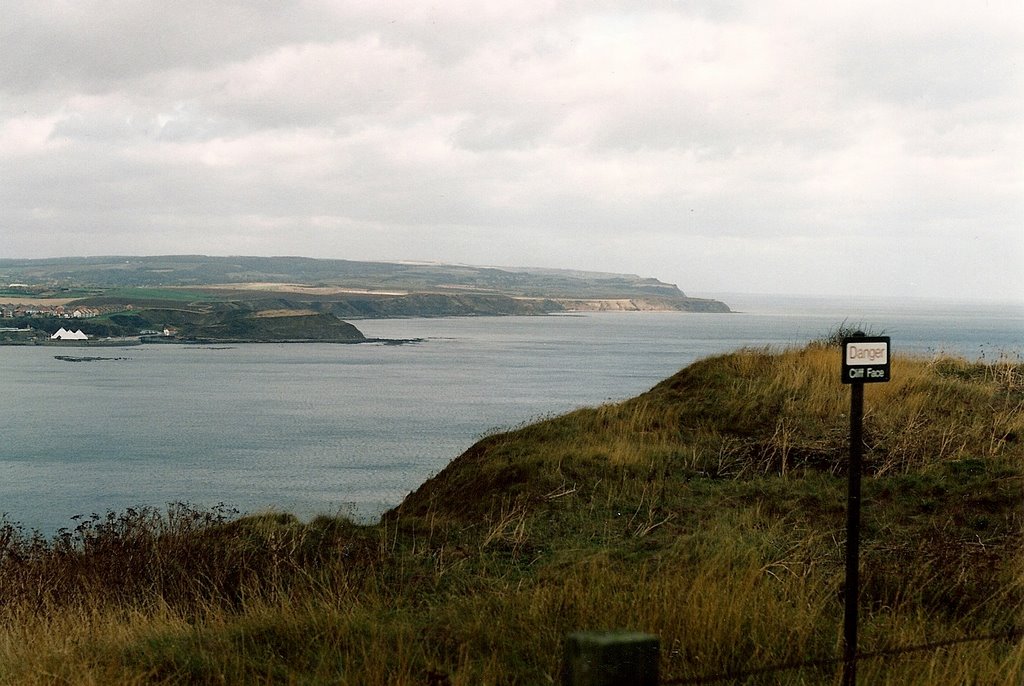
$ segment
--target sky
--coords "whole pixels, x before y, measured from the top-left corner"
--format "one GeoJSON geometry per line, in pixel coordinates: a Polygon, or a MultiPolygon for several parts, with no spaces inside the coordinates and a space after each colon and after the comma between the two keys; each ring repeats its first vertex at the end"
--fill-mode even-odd
{"type": "Polygon", "coordinates": [[[159,254],[268,255],[582,269],[654,276],[695,294],[729,292],[1024,300],[1024,2],[928,0],[556,2],[546,0],[338,1],[5,0],[0,7],[0,258],[159,254]]]}

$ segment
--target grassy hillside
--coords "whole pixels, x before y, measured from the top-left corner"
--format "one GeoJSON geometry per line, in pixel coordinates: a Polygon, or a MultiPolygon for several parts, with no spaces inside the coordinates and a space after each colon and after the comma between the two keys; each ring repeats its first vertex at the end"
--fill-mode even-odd
{"type": "Polygon", "coordinates": [[[241,303],[172,303],[164,301],[153,301],[146,306],[84,319],[65,319],[57,317],[26,317],[8,320],[15,325],[31,327],[37,330],[36,338],[44,340],[59,328],[80,329],[93,338],[112,336],[136,336],[143,331],[162,331],[166,326],[174,329],[173,336],[149,340],[202,342],[335,342],[356,343],[366,341],[365,336],[353,325],[331,314],[293,309],[271,311],[254,309],[241,303]]]}
{"type": "MultiPolygon", "coordinates": [[[[0,532],[0,683],[557,684],[563,636],[575,630],[626,627],[661,635],[663,678],[679,679],[828,656],[840,653],[848,389],[838,384],[838,350],[815,345],[784,352],[747,350],[698,362],[631,401],[578,411],[482,440],[371,527],[323,516],[305,524],[284,513],[236,519],[220,511],[128,512],[87,521],[54,541],[37,540],[9,525],[0,532]]],[[[861,649],[867,651],[1010,630],[1024,621],[1024,364],[896,359],[891,383],[867,387],[862,557],[861,649]]],[[[859,665],[861,683],[940,684],[1019,684],[1024,674],[1024,641],[1019,638],[967,643],[859,665]]],[[[744,683],[837,683],[835,666],[749,677],[744,683]]]]}
{"type": "Polygon", "coordinates": [[[184,340],[273,342],[278,341],[325,341],[360,342],[366,339],[356,327],[330,314],[307,313],[291,310],[280,312],[272,312],[273,316],[239,305],[202,308],[187,305],[177,308],[150,308],[137,311],[132,315],[159,328],[167,326],[176,328],[175,339],[184,340]]]}
{"type": "Polygon", "coordinates": [[[629,301],[636,307],[701,312],[729,312],[728,306],[718,301],[688,297],[675,285],[635,275],[549,269],[502,268],[418,263],[388,263],[294,257],[219,257],[174,255],[170,256],[87,257],[28,260],[0,259],[0,284],[27,283],[32,293],[54,296],[88,285],[90,290],[79,304],[93,305],[126,299],[140,307],[139,300],[249,300],[255,297],[280,297],[299,302],[302,309],[313,303],[334,303],[337,316],[356,317],[535,314],[561,311],[587,301],[608,299],[629,301]],[[313,293],[319,287],[341,289],[330,295],[313,293]],[[304,294],[289,287],[299,283],[309,288],[304,294]],[[177,295],[170,287],[190,289],[177,295]]]}
{"type": "Polygon", "coordinates": [[[453,288],[531,296],[601,297],[660,296],[671,298],[686,297],[675,285],[633,275],[547,269],[517,269],[421,263],[392,263],[294,257],[231,257],[172,255],[161,256],[84,257],[35,260],[0,259],[0,277],[6,282],[18,281],[35,283],[86,284],[108,288],[123,286],[188,286],[261,282],[319,284],[338,284],[375,289],[426,292],[453,288]]]}

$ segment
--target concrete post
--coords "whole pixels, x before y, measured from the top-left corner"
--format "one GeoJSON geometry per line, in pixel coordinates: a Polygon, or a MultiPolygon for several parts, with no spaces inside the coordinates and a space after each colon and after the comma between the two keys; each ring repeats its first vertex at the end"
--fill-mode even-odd
{"type": "Polygon", "coordinates": [[[563,686],[658,686],[659,640],[657,636],[635,632],[614,631],[610,632],[577,632],[567,636],[563,674],[563,686]]]}

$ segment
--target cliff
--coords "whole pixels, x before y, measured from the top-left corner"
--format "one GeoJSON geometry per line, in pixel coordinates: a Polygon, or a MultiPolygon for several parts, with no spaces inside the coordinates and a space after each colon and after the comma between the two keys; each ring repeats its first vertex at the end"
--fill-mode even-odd
{"type": "Polygon", "coordinates": [[[389,263],[285,257],[134,256],[128,257],[61,258],[45,260],[0,260],[0,283],[28,284],[18,289],[17,296],[43,295],[93,305],[127,299],[139,306],[170,300],[257,301],[276,298],[297,303],[300,308],[347,317],[430,316],[532,314],[572,311],[619,310],[668,310],[702,312],[729,312],[728,306],[718,301],[689,298],[677,285],[638,275],[551,269],[486,267],[415,263],[389,263]]]}

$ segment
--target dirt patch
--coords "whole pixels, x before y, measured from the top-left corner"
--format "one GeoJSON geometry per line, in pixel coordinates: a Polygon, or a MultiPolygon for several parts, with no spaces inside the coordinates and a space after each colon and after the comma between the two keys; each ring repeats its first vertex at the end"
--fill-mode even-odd
{"type": "Polygon", "coordinates": [[[312,316],[318,313],[309,309],[276,309],[274,310],[265,310],[257,312],[255,316],[258,318],[272,318],[298,316],[312,316]]]}
{"type": "Polygon", "coordinates": [[[255,283],[221,284],[213,284],[190,288],[221,290],[250,291],[281,293],[297,293],[317,295],[354,294],[366,294],[396,296],[408,295],[407,291],[392,291],[352,288],[348,288],[340,286],[313,286],[300,284],[286,283],[257,282],[255,283]]]}
{"type": "Polygon", "coordinates": [[[21,298],[5,296],[0,296],[0,303],[15,305],[28,305],[51,306],[56,306],[65,305],[81,298],[43,298],[39,297],[21,298]]]}

